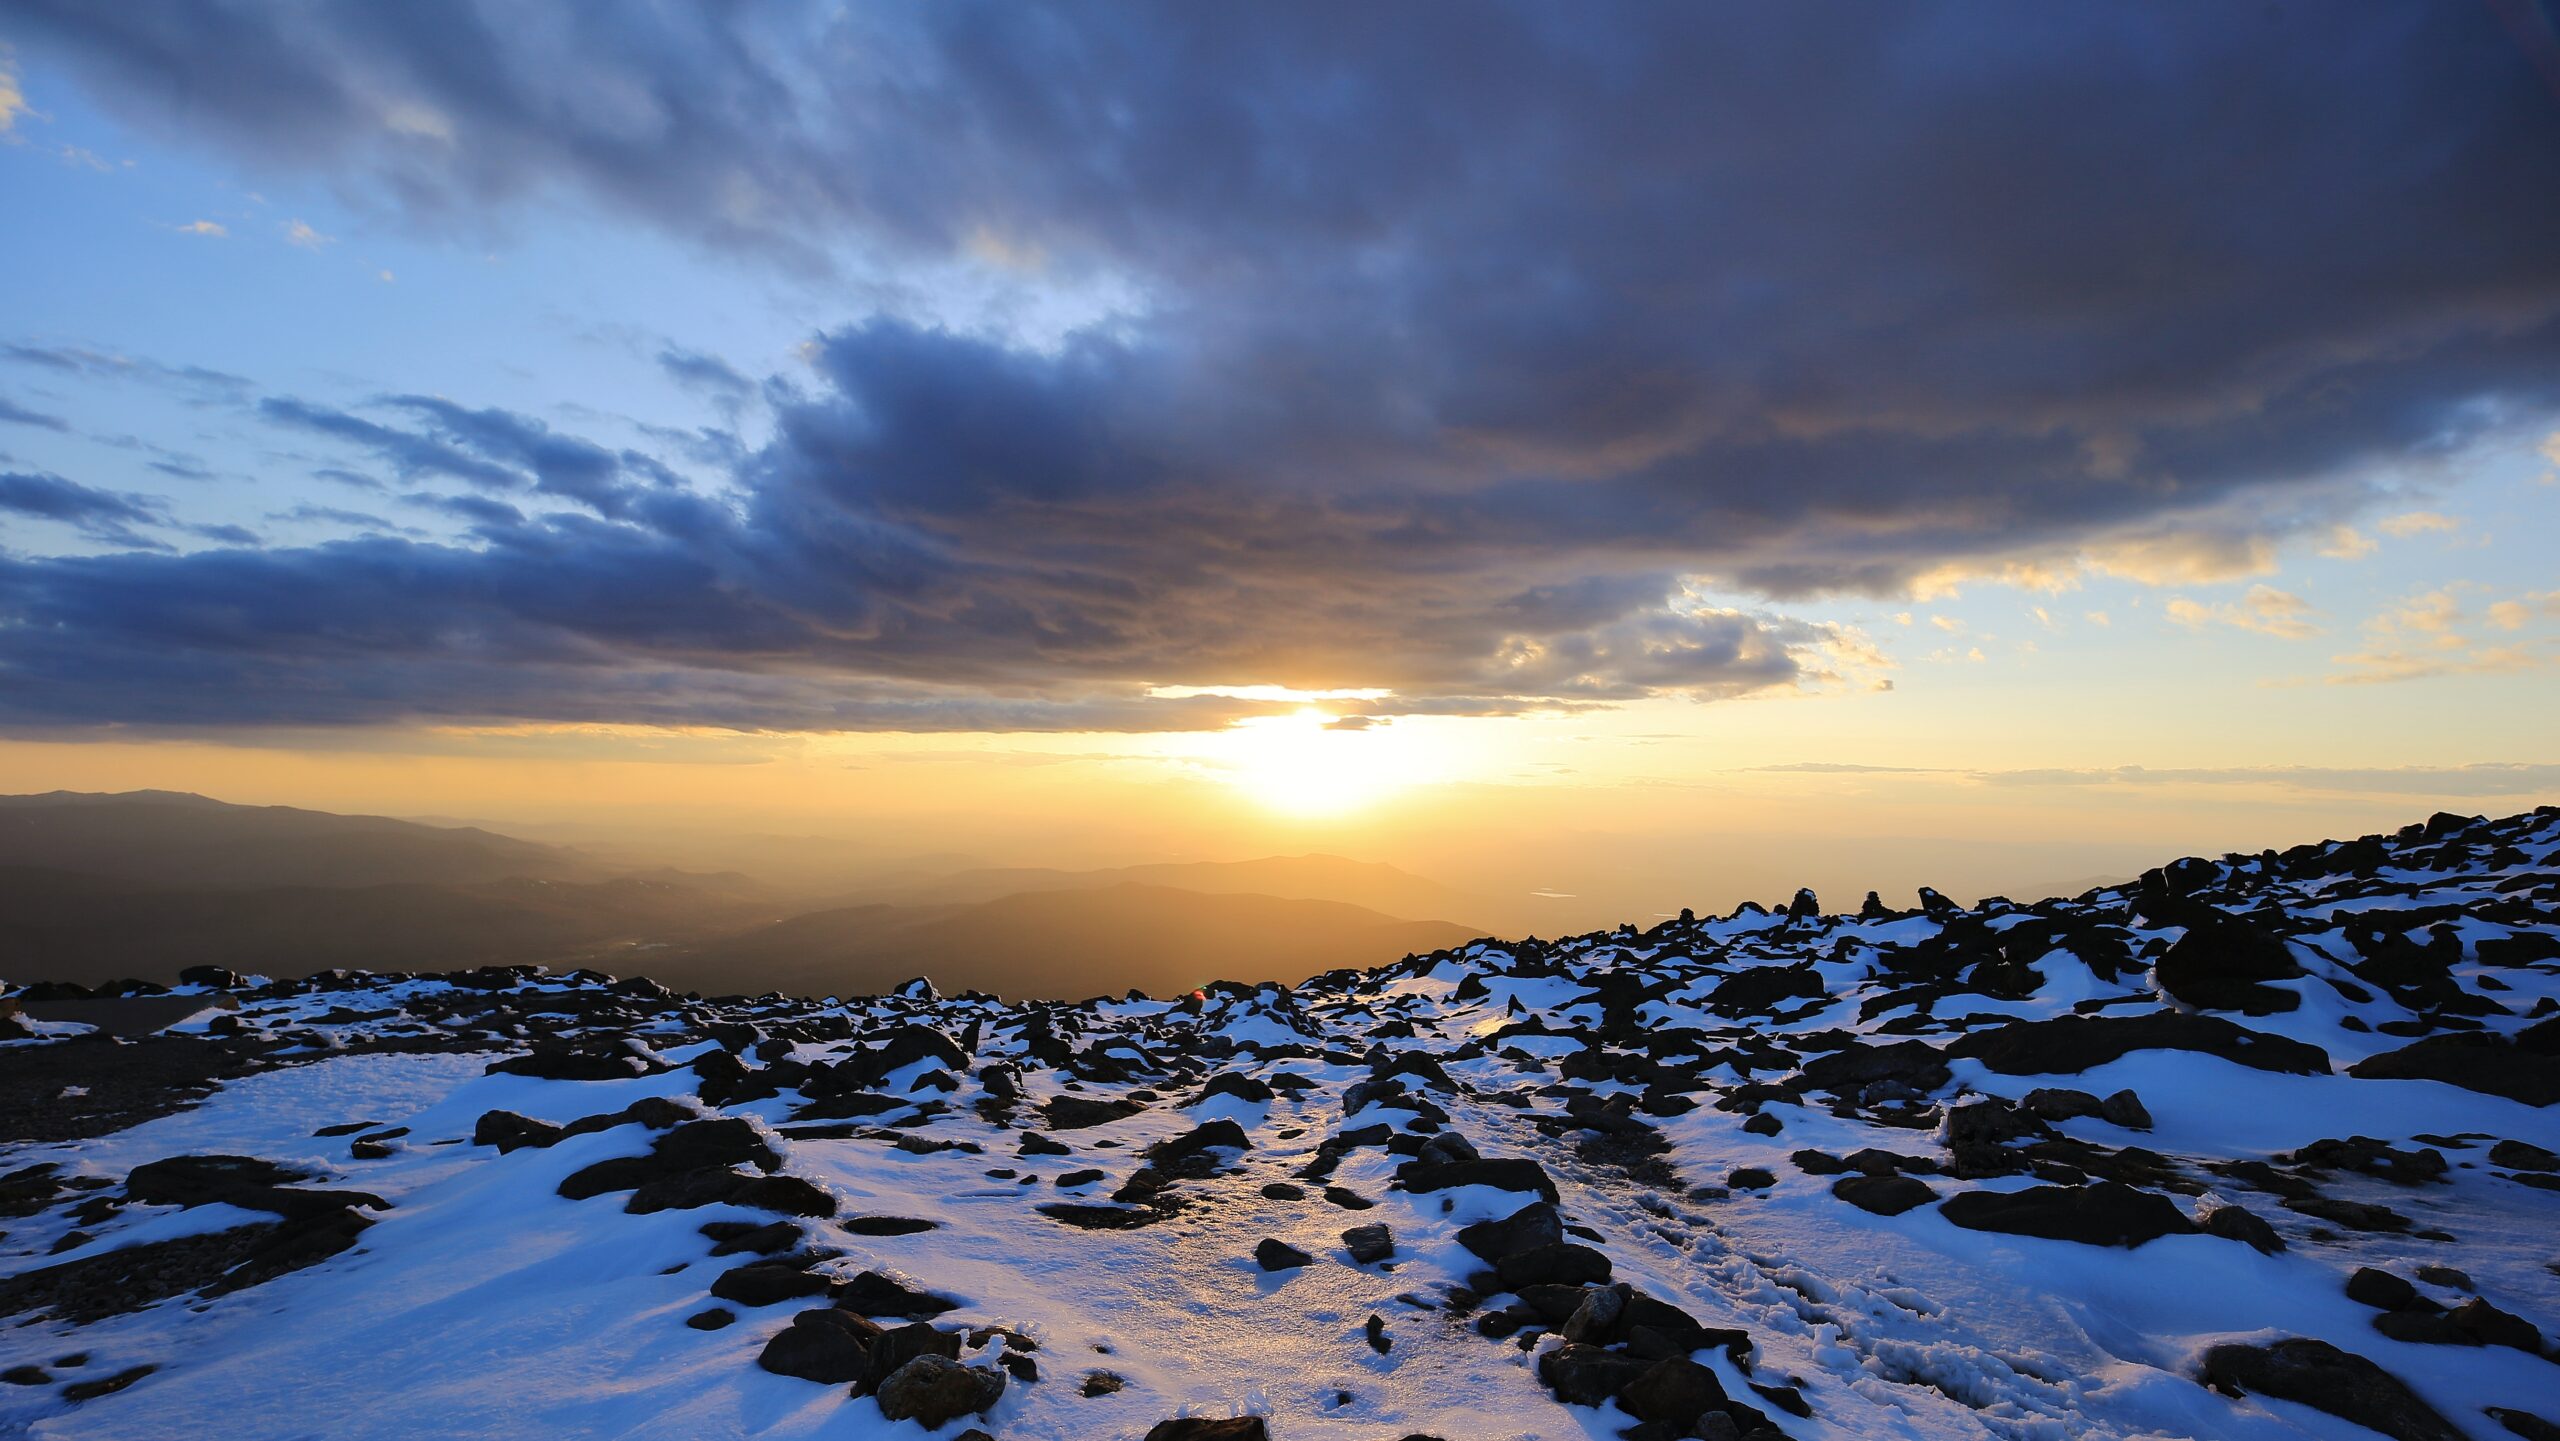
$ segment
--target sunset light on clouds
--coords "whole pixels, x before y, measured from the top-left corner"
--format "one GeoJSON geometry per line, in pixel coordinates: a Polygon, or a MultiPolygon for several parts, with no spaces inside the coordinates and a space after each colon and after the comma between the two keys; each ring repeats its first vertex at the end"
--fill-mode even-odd
{"type": "Polygon", "coordinates": [[[172,47],[156,7],[10,6],[5,114],[11,288],[0,360],[0,781],[19,789],[164,785],[319,806],[538,822],[879,830],[1010,862],[1246,855],[1298,844],[1429,865],[1486,828],[1533,816],[1661,866],[1607,906],[1776,884],[1719,858],[1750,830],[1888,851],[1886,885],[1917,884],[1931,859],[2029,834],[2087,849],[2068,875],[1987,862],[1965,885],[2059,883],[2163,846],[2208,848],[2378,823],[2417,804],[2544,798],[2560,622],[2548,602],[2560,313],[2560,114],[2509,36],[2462,5],[2279,18],[2206,7],[1719,21],[1657,12],[1626,34],[1539,12],[1369,16],[1355,57],[1313,15],[1089,12],[1072,24],[993,26],[976,8],[559,15],[507,41],[404,9],[206,7],[172,47]],[[2132,44],[2182,57],[2175,86],[2114,62],[2132,44]],[[1461,157],[1535,152],[1548,184],[1461,157]]]}

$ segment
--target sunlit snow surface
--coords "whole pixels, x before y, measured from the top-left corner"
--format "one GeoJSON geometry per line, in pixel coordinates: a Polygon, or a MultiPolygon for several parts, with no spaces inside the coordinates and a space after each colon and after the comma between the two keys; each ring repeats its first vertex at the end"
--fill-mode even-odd
{"type": "MultiPolygon", "coordinates": [[[[2171,1010],[2148,965],[2181,931],[2135,908],[2136,887],[2004,912],[1797,917],[1759,913],[1539,945],[1494,943],[1288,988],[1215,987],[1206,1000],[1030,1008],[919,993],[852,1003],[663,1001],[633,994],[588,1028],[542,998],[595,990],[602,978],[528,979],[469,1021],[422,1021],[447,981],[349,976],[241,990],[237,1017],[280,1048],[194,1106],[88,1139],[9,1145],[0,1172],[44,1162],[109,1183],[162,1156],[230,1153],[280,1162],[389,1203],[351,1251],[219,1298],[180,1297],[80,1327],[47,1315],[0,1330],[0,1368],[41,1367],[44,1383],[0,1386],[0,1435],[126,1437],[924,1436],[845,1387],[766,1373],[757,1354],[810,1299],[744,1308],[726,1330],[688,1329],[721,1271],[701,1224],[772,1217],[728,1205],[627,1214],[622,1193],[564,1200],[562,1179],[602,1159],[643,1153],[658,1133],[632,1123],[503,1154],[470,1138],[493,1109],[562,1124],[658,1096],[757,1122],[792,1174],[832,1193],[837,1217],[805,1223],[828,1272],[879,1271],[962,1302],[937,1325],[1010,1327],[1035,1341],[1040,1380],[1012,1383],[988,1415],[950,1422],[1010,1438],[1135,1438],[1170,1416],[1260,1414],[1288,1441],[1614,1437],[1632,1418],[1554,1399],[1535,1365],[1557,1336],[1486,1338],[1475,1321],[1507,1297],[1444,1304],[1484,1266],[1454,1236],[1530,1199],[1481,1185],[1416,1195],[1399,1188],[1396,1150],[1357,1147],[1324,1179],[1299,1176],[1328,1136],[1383,1121],[1402,1138],[1443,1129],[1390,1098],[1346,1117],[1343,1091],[1407,1051],[1441,1061],[1454,1086],[1404,1078],[1486,1155],[1537,1158],[1624,1282],[1754,1342],[1748,1374],[1714,1349],[1697,1353],[1739,1400],[1748,1381],[1800,1387],[1810,1418],[1763,1410],[1790,1437],[2371,1437],[2363,1428],[2292,1401],[2219,1395],[2195,1379],[2203,1349],[2222,1340],[2314,1336],[2377,1362],[2471,1437],[2506,1435],[2484,1406],[2560,1416],[2560,1364],[2510,1347],[2395,1342],[2342,1289],[2356,1267],[2458,1267],[2471,1287],[2421,1286],[2448,1306],[2475,1294],[2550,1331],[2560,1324],[2560,1196],[2486,1160],[2501,1139],[2560,1151],[2560,1111],[2430,1080],[2356,1079],[2345,1068],[2433,1029],[2518,1034],[2560,1006],[2560,961],[2502,943],[2560,929],[2560,816],[2389,839],[2391,865],[2332,875],[2317,854],[2184,871],[2177,884],[2232,913],[2287,918],[2294,1009],[2227,1020],[2322,1048],[2330,1074],[2280,1074],[2189,1050],[2140,1049],[2077,1073],[2010,1075],[1958,1057],[1910,1126],[1791,1081],[1792,1063],[1739,1071],[1729,1058],[1773,1044],[1807,1061],[1849,1039],[1947,1041],[2016,1021],[2171,1010]],[[2138,1094],[2155,1125],[2139,1133],[2091,1116],[2054,1124],[2064,1139],[2156,1151],[2205,1193],[2171,1195],[2184,1213],[2235,1203],[2276,1226],[2289,1248],[2271,1256],[2219,1235],[2165,1235],[2132,1249],[1959,1229],[1931,1203],[1887,1219],[1852,1207],[1793,1157],[1876,1148],[1939,1163],[1950,1153],[1925,1112],[2046,1087],[2138,1094]],[[801,1090],[712,1107],[692,1065],[731,1042],[750,1066],[835,1062],[914,1022],[977,1044],[947,1095],[930,1060],[894,1069],[875,1087],[898,1105],[849,1122],[800,1120],[801,1090]],[[2320,1194],[2387,1206],[2450,1241],[2344,1229],[2205,1167],[2355,1135],[2445,1156],[2448,1180],[2411,1186],[2336,1170],[2320,1194]],[[2043,914],[2121,941],[2132,961],[2109,979],[2063,944],[2036,958],[2032,993],[2003,1000],[1958,973],[1913,1006],[1908,956],[1954,926],[1993,939],[2043,914]],[[1223,1118],[1253,1145],[1170,1187],[1168,1215],[1136,1230],[1077,1230],[1033,1209],[1057,1201],[1108,1202],[1150,1146],[1223,1118]],[[2348,924],[2397,911],[2457,938],[2459,1005],[2417,1004],[2362,979],[2348,924]],[[536,1034],[575,1038],[634,1037],[670,1070],[581,1082],[487,1072],[536,1034]],[[1626,1170],[1564,1117],[1569,1098],[1621,1096],[1667,1144],[1661,1169],[1626,1170]],[[1073,1154],[1017,1155],[1047,1099],[1135,1093],[1145,1109],[1099,1126],[1052,1132],[1073,1154]],[[1712,998],[1733,974],[1810,961],[1823,990],[1735,1013],[1712,998]],[[1353,1264],[1338,1233],[1370,1221],[1392,1226],[1398,1254],[1384,1266],[1353,1264]],[[313,1131],[355,1121],[409,1130],[378,1160],[313,1131]],[[1202,1091],[1221,1072],[1309,1082],[1262,1102],[1202,1091]],[[1312,1252],[1313,1265],[1266,1274],[1252,1256],[1265,1237],[1312,1252]],[[1026,1055],[1035,1011],[1075,1054],[1069,1067],[1026,1055]],[[63,1385],[152,1365],[125,1390],[75,1403],[63,1385]],[[921,1218],[938,1229],[891,1237],[852,1234],[853,1217],[921,1218]],[[1021,1067],[1024,1099],[997,1105],[985,1085],[997,1062],[1021,1067]],[[1329,1184],[1378,1203],[1355,1213],[1323,1199],[1329,1184]],[[1116,1394],[1081,1394],[1092,1370],[1124,1378],[1116,1394]],[[1766,1190],[1726,1186],[1746,1166],[1773,1174],[1766,1190]],[[1618,1056],[1670,1065],[1638,1085],[1618,1056]],[[1754,1081],[1779,1091],[1734,1109],[1734,1088],[1754,1081]],[[786,1136],[815,1123],[854,1130],[838,1140],[786,1136]],[[1380,1356],[1362,1334],[1375,1313],[1393,1344],[1380,1356]],[[1063,1191],[1056,1178],[1090,1167],[1105,1179],[1063,1191]]],[[[90,1225],[66,1213],[105,1185],[0,1225],[0,1275],[267,1219],[229,1206],[128,1206],[90,1225]]],[[[1939,1196],[2043,1184],[2019,1175],[1926,1178],[1939,1196]]],[[[8,1050],[116,1044],[56,1027],[8,1050]]]]}

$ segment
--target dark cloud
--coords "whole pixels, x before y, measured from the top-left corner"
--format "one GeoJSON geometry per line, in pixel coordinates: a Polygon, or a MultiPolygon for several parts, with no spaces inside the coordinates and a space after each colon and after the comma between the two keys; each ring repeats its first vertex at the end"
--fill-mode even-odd
{"type": "Polygon", "coordinates": [[[269,521],[299,524],[323,524],[351,528],[361,532],[399,535],[414,538],[425,538],[425,532],[366,512],[302,503],[285,510],[271,513],[266,517],[269,521]]]}
{"type": "Polygon", "coordinates": [[[160,504],[148,497],[118,494],[91,488],[48,472],[0,472],[0,513],[61,523],[98,542],[154,549],[162,544],[139,534],[132,527],[164,525],[168,519],[160,504]]]}
{"type": "Polygon", "coordinates": [[[268,397],[258,402],[257,413],[273,423],[299,428],[365,449],[406,478],[441,476],[492,489],[518,489],[526,483],[519,474],[446,441],[379,423],[340,409],[288,397],[268,397]]]}
{"type": "Polygon", "coordinates": [[[733,414],[759,392],[757,383],[718,357],[673,346],[661,349],[656,356],[658,365],[675,381],[708,396],[725,411],[733,414]]]}
{"type": "Polygon", "coordinates": [[[116,110],[269,170],[318,175],[420,226],[499,227],[518,199],[567,192],[725,256],[798,266],[968,266],[1035,294],[1128,293],[1130,309],[1041,344],[873,315],[818,335],[804,389],[669,346],[658,363],[701,393],[771,410],[771,439],[661,431],[668,453],[728,472],[714,496],[650,461],[502,411],[397,395],[354,410],[270,397],[265,418],[357,448],[411,485],[450,479],[483,491],[467,545],[346,544],[258,555],[16,563],[0,590],[0,659],[51,717],[119,718],[120,692],[68,657],[11,653],[83,627],[126,667],[203,667],[169,692],[377,719],[428,710],[551,716],[617,702],[643,713],[908,723],[922,713],[1033,714],[1168,683],[1390,688],[1374,711],[1476,713],[1798,684],[1858,664],[1855,637],[1702,596],[1701,586],[1771,601],[2095,558],[2137,573],[2205,572],[2247,563],[2268,535],[2343,515],[2380,467],[2405,481],[2499,425],[2560,412],[2560,106],[2489,8],[2456,4],[1851,7],[1292,6],[522,7],[17,2],[22,44],[74,66],[116,110]],[[344,655],[302,627],[200,638],[164,616],[297,614],[315,604],[369,639],[344,655]],[[832,712],[811,699],[828,685],[894,688],[832,712]],[[528,493],[574,507],[527,519],[528,493]]]}
{"type": "Polygon", "coordinates": [[[16,404],[0,396],[0,423],[10,423],[68,433],[69,427],[66,421],[59,417],[31,410],[16,404]]]}
{"type": "Polygon", "coordinates": [[[179,392],[199,402],[239,401],[249,395],[254,387],[246,377],[198,365],[173,365],[147,358],[110,353],[81,346],[0,343],[0,360],[68,375],[142,382],[179,392]]]}

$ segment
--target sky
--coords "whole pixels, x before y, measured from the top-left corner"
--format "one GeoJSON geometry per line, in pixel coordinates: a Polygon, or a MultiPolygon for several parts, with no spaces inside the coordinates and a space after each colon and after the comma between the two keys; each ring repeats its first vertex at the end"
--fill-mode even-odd
{"type": "Polygon", "coordinates": [[[835,836],[877,857],[1100,865],[1325,849],[1463,878],[1587,923],[1794,887],[2032,889],[2206,853],[2560,801],[2560,48],[2547,2],[1896,7],[493,5],[0,3],[0,790],[178,788],[246,801],[464,818],[584,837],[835,836]]]}

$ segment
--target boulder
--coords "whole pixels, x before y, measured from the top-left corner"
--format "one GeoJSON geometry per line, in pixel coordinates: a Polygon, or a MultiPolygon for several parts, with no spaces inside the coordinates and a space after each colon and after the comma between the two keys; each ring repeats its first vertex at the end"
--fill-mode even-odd
{"type": "Polygon", "coordinates": [[[757,1360],[760,1367],[769,1372],[827,1384],[847,1384],[860,1379],[866,1372],[872,1343],[883,1329],[862,1316],[830,1307],[802,1311],[794,1316],[792,1323],[770,1340],[757,1360]]]}
{"type": "Polygon", "coordinates": [[[864,1271],[849,1280],[835,1283],[831,1295],[837,1305],[867,1316],[892,1316],[911,1320],[945,1313],[958,1307],[959,1301],[912,1287],[875,1271],[864,1271]]]}
{"type": "Polygon", "coordinates": [[[558,1142],[566,1134],[563,1128],[506,1110],[492,1110],[479,1117],[474,1129],[473,1144],[494,1147],[502,1154],[525,1148],[546,1148],[558,1142]]]}
{"type": "Polygon", "coordinates": [[[1657,1364],[1595,1346],[1570,1343],[1539,1356],[1538,1373],[1541,1381],[1562,1401],[1570,1404],[1598,1407],[1606,1404],[1630,1383],[1657,1364]]]}
{"type": "Polygon", "coordinates": [[[1497,1189],[1538,1194],[1551,1205],[1559,1198],[1554,1183],[1537,1161],[1525,1158],[1502,1158],[1451,1162],[1412,1161],[1399,1166],[1396,1177],[1408,1192],[1426,1193],[1468,1185],[1483,1185],[1497,1189]]]}
{"type": "Polygon", "coordinates": [[[1395,1254],[1395,1245],[1390,1227],[1384,1224],[1368,1224],[1349,1228],[1343,1231],[1340,1238],[1356,1263],[1370,1264],[1386,1260],[1395,1254]]]}
{"type": "Polygon", "coordinates": [[[1560,1215],[1552,1204],[1541,1202],[1528,1205],[1499,1220],[1476,1223],[1463,1228],[1456,1235],[1460,1244],[1488,1264],[1497,1263],[1505,1256],[1536,1247],[1561,1243],[1564,1237],[1560,1215]]]}
{"type": "Polygon", "coordinates": [[[1832,1195],[1863,1210],[1882,1216],[1896,1216],[1936,1199],[1936,1191],[1915,1178],[1898,1175],[1856,1175],[1844,1177],[1833,1184],[1832,1195]]]}
{"type": "Polygon", "coordinates": [[[1182,1418],[1160,1422],[1146,1433],[1144,1441],[1269,1441],[1269,1432],[1263,1419],[1256,1415],[1224,1419],[1182,1418]]]}
{"type": "Polygon", "coordinates": [[[2200,1228],[2207,1234],[2244,1243],[2263,1254],[2274,1254],[2287,1250],[2286,1243],[2267,1221],[2240,1206],[2225,1204],[2210,1208],[2199,1219],[2200,1228]]]}
{"type": "Polygon", "coordinates": [[[2084,1186],[2040,1186],[2014,1192],[1970,1191],[1944,1202],[1939,1213],[1950,1223],[1964,1228],[2105,1246],[2138,1247],[2163,1235],[2196,1233],[2200,1228],[2165,1197],[2118,1183],[2103,1181],[2084,1186]]]}
{"type": "Polygon", "coordinates": [[[1619,1405],[1642,1421],[1657,1422],[1686,1431],[1707,1411],[1724,1407],[1728,1398],[1714,1372],[1685,1356],[1661,1359],[1628,1382],[1616,1393],[1619,1405]]]}
{"type": "Polygon", "coordinates": [[[1588,1246],[1572,1242],[1560,1242],[1515,1252],[1496,1262],[1496,1270],[1505,1286],[1515,1291],[1530,1285],[1579,1285],[1605,1283],[1611,1279],[1612,1265],[1604,1254],[1588,1246]]]}
{"type": "Polygon", "coordinates": [[[880,1383],[875,1393],[883,1416],[890,1421],[914,1420],[931,1431],[962,1415],[980,1414],[992,1407],[1005,1391],[1007,1375],[998,1368],[968,1366],[946,1356],[925,1354],[908,1361],[880,1383]]]}
{"type": "Polygon", "coordinates": [[[2368,1359],[2313,1338],[2290,1338],[2263,1345],[2228,1343],[2210,1348],[2204,1357],[2202,1381],[2216,1389],[2240,1394],[2255,1393],[2308,1406],[2401,1441],[2465,1441],[2462,1433],[2419,1398],[2405,1384],[2368,1359]]]}
{"type": "Polygon", "coordinates": [[[2140,1049],[2188,1050],[2214,1055],[2252,1068],[2285,1074],[2328,1075],[2332,1069],[2328,1053],[2313,1045],[2244,1028],[2221,1017],[2164,1012],[2130,1016],[2063,1016],[1974,1030],[1948,1045],[1946,1055],[1977,1059],[1992,1071],[2010,1075],[2075,1074],[2140,1049]]]}
{"type": "Polygon", "coordinates": [[[2302,972],[2282,940],[2243,920],[2204,906],[2180,909],[2185,932],[2154,965],[2154,979],[2165,993],[2196,1010],[2236,1010],[2254,1016],[2297,1009],[2299,994],[2267,983],[2301,976],[2302,972]]]}
{"type": "Polygon", "coordinates": [[[2430,1080],[2543,1108],[2560,1100],[2560,1057],[2486,1032],[2459,1032],[2426,1037],[2398,1050],[2382,1053],[2349,1066],[2348,1074],[2361,1078],[2430,1080]]]}
{"type": "Polygon", "coordinates": [[[709,1291],[716,1298],[752,1308],[825,1293],[832,1284],[826,1276],[808,1270],[798,1261],[755,1261],[730,1269],[714,1280],[709,1291]]]}
{"type": "Polygon", "coordinates": [[[1273,1238],[1265,1238],[1255,1248],[1253,1256],[1264,1272],[1272,1272],[1300,1268],[1312,1263],[1314,1258],[1307,1252],[1273,1238]]]}

